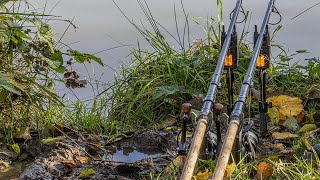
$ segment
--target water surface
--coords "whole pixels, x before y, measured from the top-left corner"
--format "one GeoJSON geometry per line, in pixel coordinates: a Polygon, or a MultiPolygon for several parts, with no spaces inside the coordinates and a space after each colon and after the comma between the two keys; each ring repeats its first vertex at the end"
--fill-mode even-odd
{"type": "MultiPolygon", "coordinates": [[[[143,48],[146,44],[138,33],[123,16],[116,7],[112,0],[92,0],[88,1],[84,0],[49,0],[47,6],[47,11],[56,4],[56,6],[51,12],[56,15],[60,15],[65,19],[73,19],[77,29],[70,29],[65,35],[63,39],[65,43],[72,44],[72,47],[87,52],[92,53],[121,45],[126,45],[129,47],[120,48],[98,54],[110,68],[102,68],[95,65],[93,67],[89,66],[88,71],[81,67],[74,68],[93,78],[94,71],[101,82],[112,81],[115,72],[111,69],[116,69],[120,64],[128,59],[129,48],[135,47],[139,39],[143,48]]],[[[320,26],[319,19],[320,11],[320,6],[315,7],[294,20],[290,20],[298,14],[318,2],[320,0],[309,0],[305,1],[297,0],[278,0],[275,5],[282,15],[281,23],[283,27],[277,34],[274,41],[283,45],[287,49],[292,51],[305,49],[312,53],[304,57],[319,57],[320,26]]],[[[184,17],[179,0],[146,0],[151,10],[155,20],[168,29],[173,35],[177,36],[174,12],[174,4],[176,7],[178,26],[181,30],[184,24],[184,17]]],[[[204,39],[204,31],[191,20],[195,19],[210,17],[217,18],[216,0],[183,0],[184,7],[190,18],[191,40],[204,39]]],[[[251,33],[255,24],[261,25],[268,2],[267,0],[243,0],[243,8],[251,12],[250,29],[251,33]]],[[[143,14],[137,2],[133,0],[115,0],[128,17],[136,22],[141,22],[147,25],[147,20],[143,14]]],[[[223,0],[223,17],[226,25],[229,23],[229,14],[234,7],[236,0],[223,0]]],[[[57,38],[62,35],[67,25],[65,22],[53,21],[53,25],[57,33],[57,38]]],[[[85,89],[75,91],[77,95],[82,98],[93,94],[91,90],[85,89]]],[[[270,20],[274,22],[278,20],[278,16],[273,15],[270,20]]],[[[248,37],[248,41],[252,41],[252,32],[248,37]]],[[[41,6],[44,2],[38,0],[37,5],[41,6]]],[[[238,29],[239,33],[243,25],[239,24],[238,29]]],[[[278,52],[274,48],[272,52],[278,52]]],[[[177,43],[172,43],[174,47],[177,43]]],[[[271,30],[275,28],[271,26],[271,30]]]]}

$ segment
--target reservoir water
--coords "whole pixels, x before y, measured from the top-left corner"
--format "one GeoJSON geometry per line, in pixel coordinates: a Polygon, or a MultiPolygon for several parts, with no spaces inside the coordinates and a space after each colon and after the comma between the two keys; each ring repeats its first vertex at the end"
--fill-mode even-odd
{"type": "MultiPolygon", "coordinates": [[[[138,39],[144,48],[147,44],[142,39],[140,35],[121,13],[112,0],[92,0],[88,1],[84,0],[48,0],[46,6],[44,1],[37,0],[35,4],[39,7],[46,7],[46,13],[52,10],[51,14],[58,15],[63,19],[73,20],[77,28],[76,29],[70,28],[63,38],[63,42],[70,45],[72,48],[89,53],[93,53],[119,46],[125,46],[97,54],[109,67],[102,68],[96,65],[87,65],[87,69],[80,66],[74,68],[82,73],[89,78],[93,78],[95,73],[98,80],[103,84],[108,81],[112,81],[116,70],[120,64],[128,61],[128,57],[129,49],[136,47],[138,39]]],[[[293,0],[280,0],[275,2],[277,8],[282,16],[281,24],[283,27],[276,35],[274,39],[275,43],[281,44],[292,52],[304,49],[311,52],[300,57],[303,58],[319,57],[320,27],[319,19],[320,11],[320,5],[316,6],[293,20],[292,18],[320,1],[318,0],[309,0],[305,1],[293,0]]],[[[175,6],[178,24],[177,25],[181,33],[184,25],[184,15],[181,6],[180,0],[146,0],[155,20],[175,36],[177,36],[176,29],[174,7],[175,6]]],[[[190,25],[190,33],[191,41],[205,38],[205,33],[193,20],[201,21],[205,26],[204,18],[211,17],[217,19],[217,6],[215,0],[182,0],[185,10],[189,17],[190,25]]],[[[248,41],[252,41],[253,31],[254,24],[261,25],[266,8],[268,4],[268,0],[243,0],[243,6],[245,11],[250,11],[250,21],[248,41]]],[[[114,0],[118,5],[129,18],[139,24],[143,23],[146,27],[150,27],[137,1],[133,0],[114,0]]],[[[227,25],[229,21],[229,15],[234,7],[236,0],[223,0],[223,15],[224,23],[227,25]]],[[[68,24],[61,21],[51,21],[51,23],[57,33],[56,35],[57,39],[63,34],[68,24]]],[[[88,89],[77,89],[72,96],[77,95],[79,99],[98,93],[88,89]]],[[[274,13],[271,18],[272,23],[278,21],[278,16],[274,13]]],[[[61,87],[62,92],[71,93],[68,89],[61,87]]],[[[239,33],[243,27],[243,23],[237,26],[239,33]]],[[[271,31],[275,30],[275,26],[270,26],[271,31]]],[[[172,43],[173,47],[177,44],[172,43]]]]}

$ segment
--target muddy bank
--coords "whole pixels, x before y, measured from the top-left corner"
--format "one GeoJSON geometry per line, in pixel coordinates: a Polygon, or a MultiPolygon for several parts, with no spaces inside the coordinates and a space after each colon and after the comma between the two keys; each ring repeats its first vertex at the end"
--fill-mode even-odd
{"type": "Polygon", "coordinates": [[[176,146],[175,137],[177,132],[171,131],[160,131],[144,130],[132,134],[130,138],[125,138],[120,141],[103,144],[101,138],[99,142],[83,142],[72,141],[68,139],[64,139],[55,143],[55,147],[46,153],[44,153],[33,162],[27,166],[25,170],[21,174],[18,178],[23,180],[34,179],[81,179],[85,178],[90,179],[147,179],[150,177],[150,173],[155,174],[160,173],[169,162],[174,158],[173,156],[176,146]]]}

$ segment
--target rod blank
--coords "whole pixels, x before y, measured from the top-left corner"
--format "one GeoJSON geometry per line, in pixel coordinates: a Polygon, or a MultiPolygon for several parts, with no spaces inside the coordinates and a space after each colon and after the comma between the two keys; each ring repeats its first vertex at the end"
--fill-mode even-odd
{"type": "Polygon", "coordinates": [[[273,6],[275,0],[270,0],[265,15],[263,22],[261,26],[260,32],[259,36],[255,45],[254,52],[252,56],[248,70],[243,82],[240,93],[235,104],[234,109],[231,115],[231,118],[226,137],[222,147],[222,150],[219,156],[217,164],[213,174],[212,180],[223,180],[225,170],[228,163],[231,151],[238,132],[239,126],[241,122],[240,122],[239,118],[243,111],[250,87],[253,85],[253,80],[254,72],[256,68],[257,59],[262,45],[263,36],[266,30],[266,26],[268,25],[273,6]]]}
{"type": "Polygon", "coordinates": [[[224,63],[230,43],[231,39],[231,35],[235,26],[236,22],[241,6],[242,0],[237,0],[236,6],[227,32],[227,35],[224,41],[222,50],[221,50],[217,65],[210,84],[207,95],[204,102],[202,109],[200,113],[198,124],[194,134],[194,136],[187,158],[182,174],[180,178],[182,180],[189,180],[192,178],[195,166],[200,153],[201,146],[204,139],[207,127],[208,121],[208,113],[212,110],[215,100],[217,92],[218,87],[220,83],[221,77],[222,72],[224,68],[224,63]]]}

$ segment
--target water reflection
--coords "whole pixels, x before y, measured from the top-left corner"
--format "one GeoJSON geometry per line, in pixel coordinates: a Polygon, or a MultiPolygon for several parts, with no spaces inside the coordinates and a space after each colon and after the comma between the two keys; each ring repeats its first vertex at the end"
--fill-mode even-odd
{"type": "Polygon", "coordinates": [[[140,152],[136,150],[134,150],[131,152],[127,152],[124,150],[119,150],[114,154],[112,156],[112,160],[118,162],[122,162],[131,163],[142,160],[148,158],[152,158],[160,156],[160,154],[147,154],[140,152]]]}

